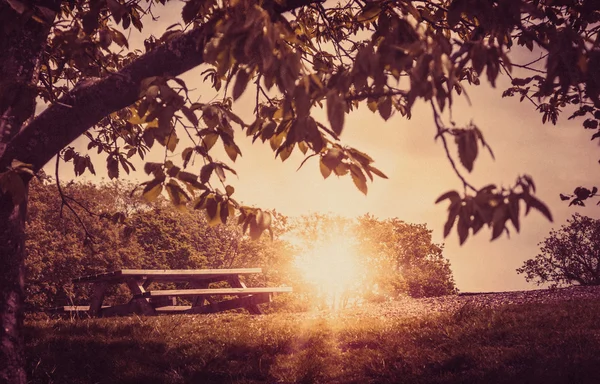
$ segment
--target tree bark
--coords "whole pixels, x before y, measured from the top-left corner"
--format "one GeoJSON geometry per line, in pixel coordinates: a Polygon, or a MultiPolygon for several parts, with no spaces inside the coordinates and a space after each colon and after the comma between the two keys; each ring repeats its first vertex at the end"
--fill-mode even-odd
{"type": "MultiPolygon", "coordinates": [[[[19,13],[8,2],[3,0],[0,5],[0,157],[4,154],[6,146],[19,132],[24,123],[33,116],[35,109],[36,87],[41,55],[46,44],[50,28],[50,23],[42,23],[33,19],[23,10],[19,13]]],[[[23,180],[26,188],[20,204],[15,205],[11,196],[0,194],[0,383],[26,384],[26,379],[23,341],[21,332],[23,321],[24,279],[24,261],[25,225],[27,202],[27,188],[28,180],[23,180]]],[[[59,4],[58,0],[45,0],[43,6],[56,12],[59,4]]],[[[0,172],[5,172],[7,163],[0,168],[0,172]]],[[[41,3],[37,1],[30,6],[41,3]]]]}
{"type": "MultiPolygon", "coordinates": [[[[33,19],[25,12],[18,12],[5,0],[0,0],[0,173],[5,172],[14,159],[33,165],[33,169],[37,171],[62,149],[93,126],[105,116],[133,104],[139,98],[139,88],[142,80],[152,76],[177,76],[203,63],[204,43],[212,37],[212,27],[216,20],[182,35],[142,56],[118,73],[76,88],[23,127],[24,123],[32,117],[35,109],[36,86],[39,62],[49,34],[50,23],[41,23],[33,19]]],[[[24,240],[27,199],[27,193],[19,205],[15,207],[12,197],[0,191],[0,383],[26,384],[23,341],[21,333],[23,318],[22,305],[24,297],[24,240]]],[[[321,0],[290,0],[285,4],[273,3],[272,8],[277,14],[321,0]]],[[[13,2],[33,7],[41,5],[56,12],[62,0],[39,0],[30,2],[13,2]]]]}
{"type": "Polygon", "coordinates": [[[23,343],[21,332],[23,321],[22,305],[24,297],[24,266],[25,222],[27,201],[26,197],[19,206],[14,206],[11,198],[7,195],[0,197],[0,342],[0,383],[26,383],[25,365],[23,343]]]}

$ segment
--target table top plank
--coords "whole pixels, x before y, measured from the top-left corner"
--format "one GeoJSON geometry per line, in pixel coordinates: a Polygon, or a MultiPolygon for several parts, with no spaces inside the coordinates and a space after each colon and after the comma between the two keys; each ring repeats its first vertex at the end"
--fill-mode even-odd
{"type": "Polygon", "coordinates": [[[168,270],[132,269],[125,269],[98,274],[91,275],[75,278],[72,280],[74,283],[81,282],[122,281],[124,281],[128,278],[141,278],[148,277],[157,282],[164,281],[172,282],[181,281],[200,280],[204,278],[213,278],[219,276],[226,277],[230,275],[257,274],[262,272],[262,268],[235,268],[233,269],[190,269],[168,270]]]}
{"type": "Polygon", "coordinates": [[[247,294],[270,293],[275,293],[292,292],[292,287],[252,287],[250,288],[223,288],[201,289],[166,290],[160,290],[148,291],[141,295],[143,297],[178,296],[187,296],[210,295],[228,295],[247,294]]]}

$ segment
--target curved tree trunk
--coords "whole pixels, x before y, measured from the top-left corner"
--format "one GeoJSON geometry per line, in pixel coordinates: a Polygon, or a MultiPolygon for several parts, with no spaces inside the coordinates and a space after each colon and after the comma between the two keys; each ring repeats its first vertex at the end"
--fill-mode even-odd
{"type": "MultiPolygon", "coordinates": [[[[23,3],[18,2],[11,5],[7,0],[0,0],[0,158],[4,153],[7,145],[19,132],[24,123],[33,116],[35,109],[36,86],[40,59],[48,37],[51,23],[43,23],[32,18],[27,14],[28,10],[19,8],[23,3]]],[[[24,352],[21,331],[23,320],[22,304],[24,297],[24,261],[25,227],[28,180],[23,180],[24,188],[19,204],[15,205],[11,196],[0,192],[0,383],[26,384],[24,352]]],[[[60,0],[46,0],[30,3],[32,7],[40,5],[47,9],[57,11],[60,0]]],[[[6,172],[5,167],[0,172],[6,172]]]]}

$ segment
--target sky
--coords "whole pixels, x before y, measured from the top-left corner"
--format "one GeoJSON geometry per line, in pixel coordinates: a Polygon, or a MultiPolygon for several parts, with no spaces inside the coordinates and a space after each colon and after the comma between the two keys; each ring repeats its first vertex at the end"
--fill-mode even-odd
{"type": "MultiPolygon", "coordinates": [[[[275,158],[268,144],[252,143],[241,130],[236,132],[236,140],[243,154],[233,165],[220,149],[217,158],[233,166],[240,177],[228,177],[228,183],[236,187],[235,198],[245,204],[278,211],[292,217],[313,212],[328,212],[348,217],[370,213],[382,219],[396,217],[407,222],[426,223],[433,232],[434,242],[445,244],[444,256],[450,260],[458,290],[465,292],[485,292],[536,289],[536,285],[529,283],[515,271],[525,260],[535,257],[539,250],[538,244],[547,236],[552,228],[559,228],[574,212],[600,219],[600,209],[592,203],[584,208],[570,207],[559,199],[559,193],[570,193],[577,185],[594,186],[600,155],[598,145],[590,141],[591,131],[583,129],[580,120],[567,120],[568,114],[564,112],[556,126],[541,123],[541,116],[530,103],[513,98],[501,98],[502,91],[511,84],[505,76],[494,89],[483,80],[481,86],[466,88],[472,104],[460,96],[453,107],[453,117],[459,127],[472,121],[482,130],[485,138],[494,151],[495,162],[486,151],[481,151],[471,175],[459,165],[461,171],[474,186],[481,187],[491,183],[511,187],[519,174],[530,174],[538,187],[537,196],[548,205],[554,218],[553,224],[535,210],[522,219],[520,234],[511,229],[510,240],[504,235],[491,243],[491,231],[486,227],[460,247],[455,230],[445,240],[441,235],[447,215],[447,203],[435,204],[437,197],[451,189],[462,191],[462,184],[453,172],[440,142],[434,142],[435,127],[429,106],[422,102],[416,103],[411,121],[397,114],[386,122],[363,105],[347,117],[341,141],[367,153],[376,160],[374,165],[388,175],[388,180],[376,178],[366,196],[356,189],[349,176],[324,180],[320,173],[317,158],[311,159],[298,171],[303,156],[298,150],[284,163],[275,158]]],[[[201,81],[200,68],[186,73],[183,77],[202,103],[211,100],[215,94],[201,81]]],[[[234,111],[247,121],[251,121],[254,93],[248,90],[234,105],[234,111]]],[[[173,23],[166,13],[153,28],[158,32],[173,23]]],[[[320,121],[326,122],[325,112],[315,107],[311,113],[320,121]]],[[[72,177],[71,165],[62,165],[62,180],[72,177]]],[[[100,166],[102,159],[95,161],[99,178],[106,177],[106,170],[100,166]]],[[[164,152],[158,149],[147,161],[160,161],[164,152]]],[[[129,176],[143,182],[149,178],[142,171],[129,176]]],[[[83,151],[88,144],[83,138],[72,144],[83,151]]],[[[173,156],[178,161],[185,146],[181,142],[173,156]]],[[[131,37],[134,46],[142,41],[135,33],[131,37]]],[[[452,154],[457,158],[456,147],[451,145],[452,154]]],[[[53,174],[52,160],[46,169],[53,174]]],[[[143,164],[134,162],[138,170],[143,169],[143,164]]]]}

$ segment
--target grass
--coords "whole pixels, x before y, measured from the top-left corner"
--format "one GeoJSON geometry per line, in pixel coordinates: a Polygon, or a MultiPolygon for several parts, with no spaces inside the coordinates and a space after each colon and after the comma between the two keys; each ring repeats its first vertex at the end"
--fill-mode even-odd
{"type": "Polygon", "coordinates": [[[26,340],[30,381],[34,383],[548,383],[600,383],[600,300],[544,304],[513,305],[492,309],[465,307],[454,313],[430,315],[421,318],[360,316],[347,312],[340,316],[328,314],[275,314],[260,316],[233,314],[198,316],[136,317],[82,320],[34,321],[26,323],[26,340]]]}

